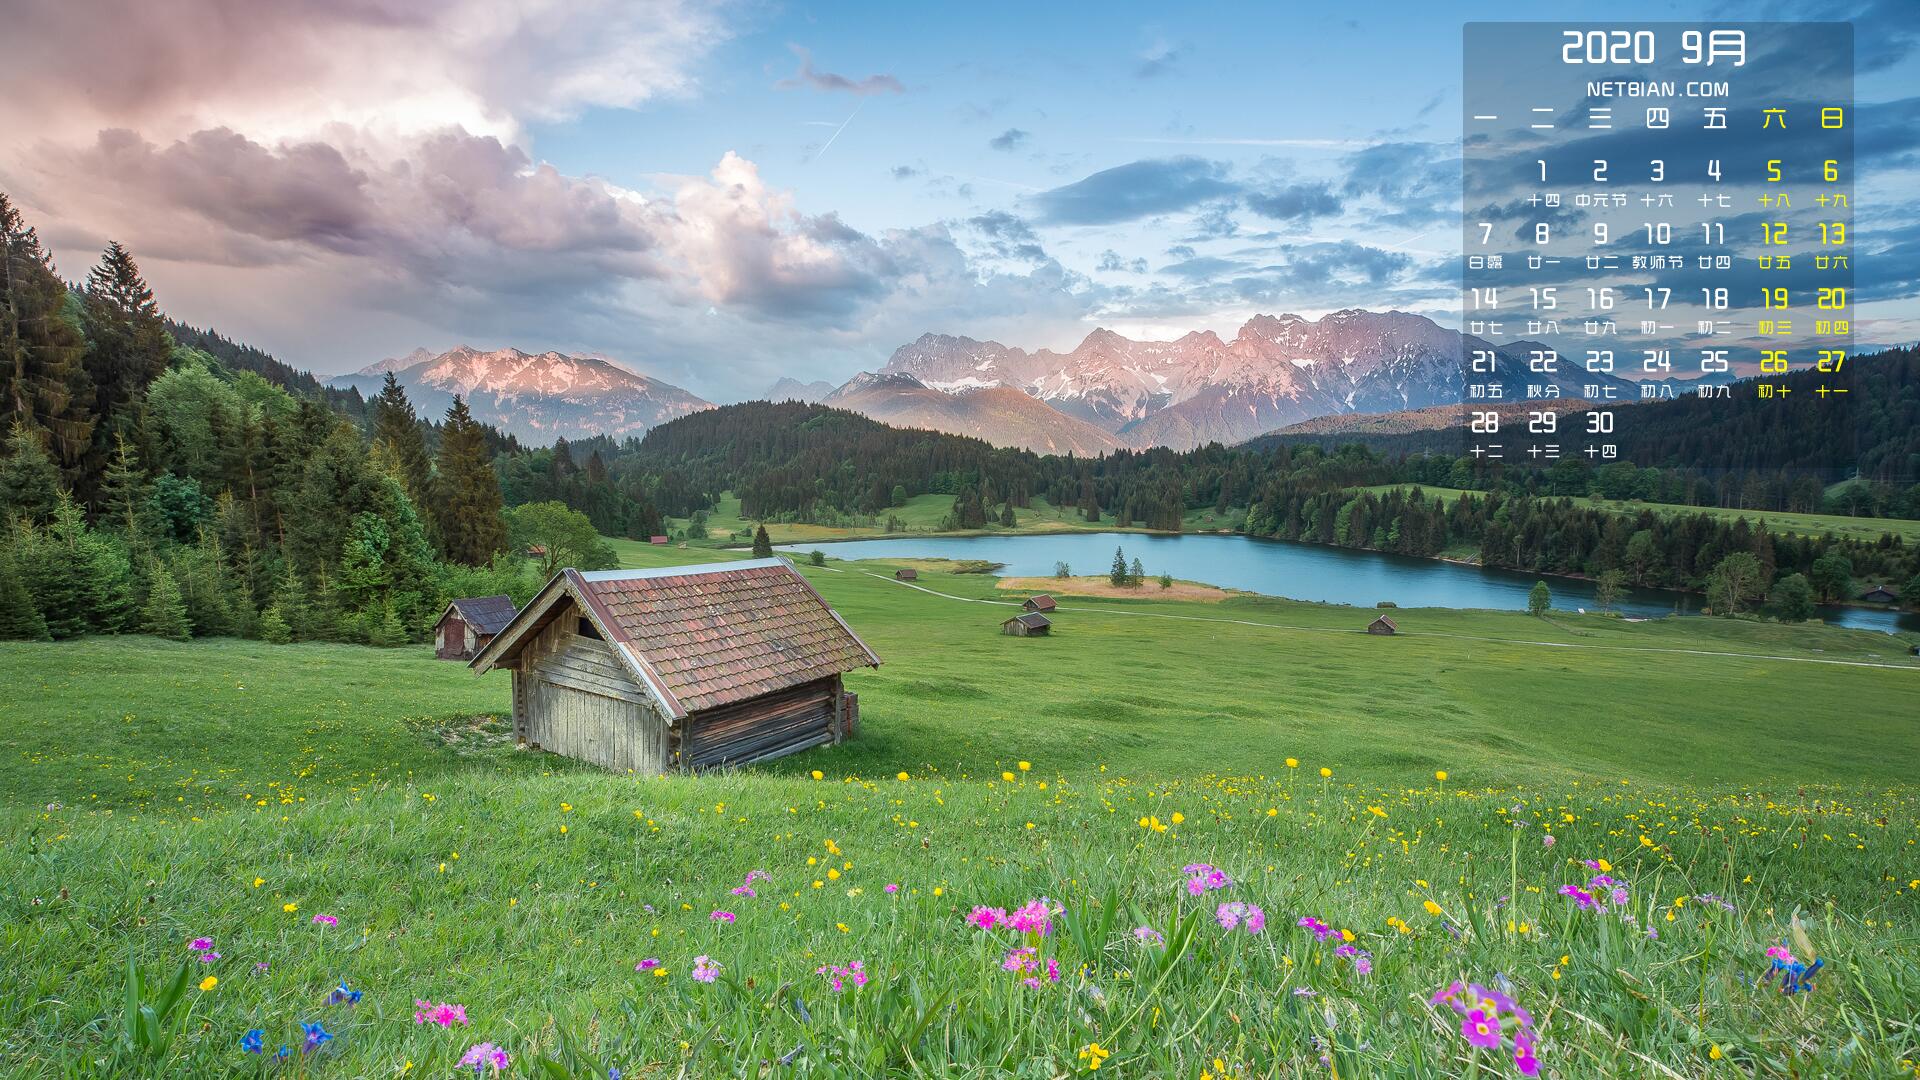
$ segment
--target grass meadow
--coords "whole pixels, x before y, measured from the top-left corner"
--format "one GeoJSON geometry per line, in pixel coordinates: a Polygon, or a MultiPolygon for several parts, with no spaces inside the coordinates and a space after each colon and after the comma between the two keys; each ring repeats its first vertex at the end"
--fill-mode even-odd
{"type": "MultiPolygon", "coordinates": [[[[0,1074],[11,1076],[492,1076],[493,1048],[515,1076],[1556,1077],[1913,1076],[1920,1051],[1920,816],[1912,770],[1920,755],[1920,669],[1881,634],[1754,623],[1402,610],[1397,638],[1357,633],[1373,612],[1248,597],[1205,603],[1066,598],[1050,638],[1000,637],[1008,595],[983,576],[923,572],[918,590],[889,581],[887,564],[833,562],[803,571],[888,663],[848,679],[861,698],[862,730],[853,742],[744,772],[658,779],[616,775],[513,746],[506,734],[507,682],[410,650],[133,638],[0,647],[9,723],[0,727],[0,1074]],[[1776,965],[1817,961],[1803,992],[1783,993],[1776,965]]],[[[623,545],[636,566],[705,558],[714,552],[623,545]]]]}

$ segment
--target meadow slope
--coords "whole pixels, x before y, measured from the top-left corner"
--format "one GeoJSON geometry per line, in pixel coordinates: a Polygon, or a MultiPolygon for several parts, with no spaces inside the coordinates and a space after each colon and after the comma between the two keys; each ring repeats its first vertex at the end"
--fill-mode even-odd
{"type": "MultiPolygon", "coordinates": [[[[516,1076],[1065,1075],[1095,1065],[1120,1076],[1521,1076],[1532,1059],[1553,1076],[1911,1075],[1920,984],[1920,834],[1911,764],[1920,758],[1920,669],[1873,633],[1694,619],[1633,624],[1597,617],[1405,610],[1394,639],[1356,633],[1372,612],[1246,597],[1211,603],[1069,599],[1050,639],[1000,637],[1008,595],[980,576],[923,573],[918,590],[892,581],[885,564],[830,563],[804,571],[888,663],[851,677],[864,725],[854,742],[739,773],[659,780],[609,774],[509,745],[505,682],[411,650],[132,638],[0,647],[11,722],[0,729],[0,1013],[0,1071],[8,1075],[255,1075],[266,1063],[240,1046],[250,1029],[303,1076],[449,1076],[470,1044],[496,1043],[516,1076]],[[1457,977],[1514,997],[1526,1016],[1498,1007],[1497,1046],[1474,1049],[1450,1003],[1428,999],[1457,977]],[[1797,911],[1824,965],[1804,995],[1760,981],[1797,911]],[[127,1033],[128,958],[143,975],[136,1000],[153,1006],[183,971],[178,1005],[127,1033]],[[463,1004],[467,1024],[416,1023],[416,999],[463,1004]]],[[[622,555],[636,565],[704,558],[710,553],[632,545],[622,555]]]]}

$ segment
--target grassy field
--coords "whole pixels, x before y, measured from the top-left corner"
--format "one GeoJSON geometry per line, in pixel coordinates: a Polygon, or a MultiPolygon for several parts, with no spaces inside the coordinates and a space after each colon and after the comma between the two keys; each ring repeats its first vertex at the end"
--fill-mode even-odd
{"type": "MultiPolygon", "coordinates": [[[[900,520],[906,532],[947,535],[941,525],[952,509],[951,495],[927,494],[910,497],[905,504],[880,514],[872,527],[840,527],[799,523],[766,523],[770,538],[776,544],[883,537],[888,513],[900,520]]],[[[1110,514],[1094,524],[1084,520],[1076,508],[1055,507],[1042,498],[1034,498],[1030,507],[1016,510],[1016,526],[1007,529],[995,524],[974,532],[985,534],[1049,533],[1069,530],[1114,531],[1116,527],[1110,514]]],[[[757,523],[741,516],[739,498],[725,492],[708,518],[709,539],[716,543],[743,543],[742,532],[749,535],[757,523]]],[[[1184,516],[1184,531],[1234,530],[1245,518],[1245,509],[1235,509],[1216,516],[1211,510],[1191,510],[1184,516]]],[[[669,519],[672,530],[685,531],[688,519],[669,519]]]]}
{"type": "MultiPolygon", "coordinates": [[[[449,1076],[473,1043],[508,1051],[511,1075],[597,1076],[1060,1076],[1088,1069],[1134,1077],[1517,1076],[1513,1013],[1497,1048],[1474,1049],[1450,1005],[1427,1000],[1455,978],[1497,986],[1527,1007],[1544,1076],[1911,1076],[1920,985],[1920,832],[1911,764],[1920,758],[1920,671],[1881,634],[1698,619],[1632,624],[1596,617],[1402,610],[1393,639],[1356,633],[1373,612],[1242,596],[1214,603],[1066,598],[1049,639],[996,634],[1013,600],[988,577],[924,572],[917,590],[890,580],[890,564],[833,562],[803,571],[887,662],[848,679],[861,698],[862,732],[854,742],[741,773],[660,779],[611,775],[509,744],[505,680],[409,650],[126,639],[0,646],[12,721],[0,730],[1,1075],[210,1076],[278,1071],[240,1047],[252,1028],[300,1076],[449,1076]],[[1824,962],[1813,992],[1788,996],[1759,981],[1796,911],[1824,962]],[[417,1024],[415,999],[463,1004],[467,1025],[417,1024]],[[126,1035],[128,957],[155,1018],[126,1035]],[[976,905],[1012,910],[1040,898],[1027,914],[981,930],[967,918],[976,905]],[[304,1051],[302,1023],[320,1023],[331,1038],[304,1051]],[[343,978],[360,999],[328,1003],[343,978]]],[[[711,551],[622,545],[635,566],[708,558],[711,551]]]]}
{"type": "MultiPolygon", "coordinates": [[[[1756,526],[1763,520],[1774,534],[1793,534],[1809,536],[1831,535],[1865,541],[1876,541],[1883,535],[1891,534],[1910,544],[1920,543],[1920,521],[1894,518],[1865,518],[1840,515],[1753,511],[1702,506],[1694,507],[1626,500],[1580,500],[1606,510],[1632,515],[1648,510],[1663,516],[1698,513],[1728,521],[1743,518],[1756,526]]],[[[1484,494],[1457,489],[1422,485],[1422,492],[1448,503],[1462,494],[1484,494]]],[[[1378,492],[1415,486],[1391,484],[1358,489],[1378,492]]]]}

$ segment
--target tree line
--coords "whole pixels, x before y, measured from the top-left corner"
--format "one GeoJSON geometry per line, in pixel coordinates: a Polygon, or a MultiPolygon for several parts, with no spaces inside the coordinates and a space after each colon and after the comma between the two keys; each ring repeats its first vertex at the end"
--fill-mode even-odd
{"type": "Polygon", "coordinates": [[[169,325],[130,252],[111,243],[81,284],[63,282],[35,231],[0,192],[0,461],[0,512],[6,535],[0,550],[0,637],[39,638],[140,630],[165,636],[230,635],[393,644],[420,638],[450,596],[504,592],[524,599],[531,586],[520,560],[509,556],[509,522],[492,458],[515,447],[474,419],[458,398],[439,423],[423,423],[391,376],[379,396],[364,402],[299,384],[312,378],[212,333],[169,325]]]}

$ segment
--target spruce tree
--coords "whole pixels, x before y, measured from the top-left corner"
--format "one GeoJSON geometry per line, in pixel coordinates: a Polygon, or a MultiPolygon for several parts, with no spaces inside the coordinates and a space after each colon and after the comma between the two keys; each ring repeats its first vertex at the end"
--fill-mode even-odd
{"type": "Polygon", "coordinates": [[[148,599],[141,611],[140,628],[142,633],[164,638],[183,641],[190,637],[192,628],[179,586],[171,571],[163,566],[156,565],[152,572],[148,599]]]}
{"type": "Polygon", "coordinates": [[[1131,562],[1128,575],[1128,585],[1137,587],[1144,581],[1145,573],[1142,561],[1136,556],[1131,562]]]}
{"type": "Polygon", "coordinates": [[[148,480],[134,445],[122,434],[116,432],[114,450],[102,478],[101,491],[102,520],[119,529],[130,545],[140,537],[139,518],[148,490],[148,480]]]}
{"type": "Polygon", "coordinates": [[[275,644],[286,644],[292,640],[291,628],[281,613],[278,603],[268,606],[261,614],[258,625],[258,630],[261,640],[275,644]]]}
{"type": "Polygon", "coordinates": [[[117,242],[111,242],[90,272],[81,293],[81,319],[86,335],[85,372],[92,386],[94,424],[81,495],[89,504],[97,495],[97,484],[113,451],[113,435],[129,432],[135,420],[134,411],[145,390],[167,370],[174,346],[153,295],[130,253],[117,242]]]}
{"type": "Polygon", "coordinates": [[[70,486],[82,478],[97,419],[93,409],[93,391],[84,363],[85,340],[80,326],[67,309],[68,292],[33,229],[26,225],[5,194],[0,192],[0,426],[10,430],[21,423],[46,435],[48,453],[70,486]]]}
{"type": "Polygon", "coordinates": [[[425,505],[431,494],[431,464],[421,426],[413,407],[393,372],[388,371],[381,392],[372,400],[372,420],[371,443],[374,450],[391,462],[408,497],[417,505],[425,505]]]}
{"type": "Polygon", "coordinates": [[[763,558],[770,557],[773,553],[770,537],[763,524],[757,526],[753,539],[752,553],[757,558],[763,558]]]}
{"type": "Polygon", "coordinates": [[[0,516],[8,520],[21,519],[37,524],[49,518],[62,496],[59,471],[43,447],[39,434],[17,419],[7,442],[7,454],[0,462],[0,516]]]}
{"type": "Polygon", "coordinates": [[[484,434],[463,400],[456,395],[442,430],[437,479],[437,501],[434,507],[437,532],[443,553],[452,561],[475,566],[487,564],[495,553],[506,550],[507,540],[500,489],[486,450],[484,434]]]}
{"type": "Polygon", "coordinates": [[[1110,584],[1115,587],[1125,587],[1128,582],[1128,564],[1122,548],[1117,547],[1109,575],[1110,584]]]}
{"type": "Polygon", "coordinates": [[[23,580],[20,568],[9,547],[0,547],[0,640],[19,640],[42,641],[51,639],[48,628],[23,580]]]}

